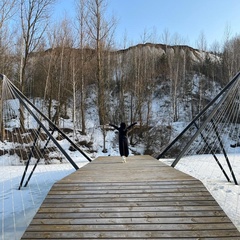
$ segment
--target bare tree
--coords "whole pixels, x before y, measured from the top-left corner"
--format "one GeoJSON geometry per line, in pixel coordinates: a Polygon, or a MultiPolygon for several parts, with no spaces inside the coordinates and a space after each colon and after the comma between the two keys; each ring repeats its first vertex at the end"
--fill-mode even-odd
{"type": "MultiPolygon", "coordinates": [[[[9,25],[9,22],[15,13],[16,7],[15,9],[16,1],[17,0],[1,0],[0,3],[0,57],[1,55],[0,62],[0,73],[2,73],[7,74],[9,78],[10,73],[12,73],[12,68],[11,53],[10,55],[11,48],[9,43],[11,43],[11,38],[9,32],[11,32],[9,25]]],[[[0,129],[1,139],[4,139],[4,134],[5,132],[3,126],[3,118],[2,113],[3,107],[2,96],[0,99],[0,129]]],[[[2,80],[0,83],[0,87],[1,97],[2,95],[2,82],[3,84],[2,80]]]]}
{"type": "Polygon", "coordinates": [[[228,24],[225,29],[224,36],[223,51],[223,55],[222,60],[224,72],[223,73],[223,80],[222,84],[226,84],[229,80],[231,78],[235,75],[238,70],[236,70],[234,66],[237,61],[237,57],[239,50],[238,48],[239,36],[231,37],[231,28],[228,24]]]}
{"type": "Polygon", "coordinates": [[[206,51],[207,49],[207,43],[205,35],[203,31],[202,30],[197,41],[197,48],[202,51],[206,51]]]}
{"type": "MultiPolygon", "coordinates": [[[[48,46],[50,47],[46,53],[44,57],[44,65],[46,76],[45,88],[44,93],[44,99],[48,108],[48,115],[49,119],[54,120],[52,117],[52,105],[53,99],[56,95],[55,96],[54,91],[56,88],[53,83],[55,79],[55,74],[57,71],[56,69],[58,54],[57,50],[54,49],[60,46],[56,43],[60,40],[56,39],[58,38],[58,32],[59,28],[55,27],[51,28],[47,33],[48,46]]],[[[55,81],[56,85],[57,81],[55,81]]]]}
{"type": "MultiPolygon", "coordinates": [[[[44,81],[44,89],[43,91],[44,99],[48,108],[48,117],[58,125],[60,114],[63,116],[67,116],[67,112],[66,107],[70,98],[72,93],[72,71],[73,47],[74,43],[71,25],[70,21],[65,18],[58,23],[50,27],[46,33],[46,45],[50,47],[50,48],[44,51],[39,52],[38,55],[42,60],[41,63],[43,71],[42,74],[42,81],[44,81]],[[58,104],[53,105],[54,101],[56,99],[58,104]],[[55,111],[53,111],[53,106],[54,106],[55,111]]],[[[32,63],[32,56],[31,61],[32,63]]]]}
{"type": "Polygon", "coordinates": [[[211,69],[210,70],[210,75],[213,82],[215,81],[217,77],[220,78],[221,78],[222,70],[221,65],[220,54],[221,50],[220,43],[218,41],[214,41],[211,45],[210,47],[210,51],[211,51],[214,57],[211,69]]]}
{"type": "Polygon", "coordinates": [[[0,5],[0,28],[1,30],[3,26],[5,22],[6,22],[10,19],[11,19],[14,14],[15,14],[16,10],[16,1],[18,0],[1,0],[0,5]]]}
{"type": "Polygon", "coordinates": [[[141,36],[140,35],[141,43],[144,44],[150,41],[152,34],[148,31],[149,30],[145,28],[141,36]]]}
{"type": "Polygon", "coordinates": [[[163,32],[160,37],[161,41],[165,44],[170,45],[170,41],[171,35],[168,29],[166,27],[163,31],[163,32]]]}
{"type": "Polygon", "coordinates": [[[57,105],[56,112],[56,120],[57,126],[59,123],[59,118],[61,113],[63,117],[67,116],[67,103],[68,97],[72,94],[72,90],[74,86],[71,69],[72,61],[71,61],[73,54],[72,55],[74,43],[72,29],[69,20],[64,18],[58,27],[56,35],[56,52],[57,56],[55,64],[55,68],[59,72],[56,72],[55,81],[59,84],[56,86],[57,94],[56,98],[59,104],[57,105]]]}
{"type": "MultiPolygon", "coordinates": [[[[87,26],[88,14],[86,2],[85,0],[76,0],[77,18],[78,27],[77,25],[79,44],[80,52],[80,64],[77,65],[80,65],[76,71],[80,70],[80,104],[81,120],[82,134],[86,134],[85,112],[86,90],[85,88],[86,84],[86,76],[87,68],[86,64],[89,63],[86,59],[86,51],[84,51],[84,48],[86,48],[89,37],[87,33],[87,26]]],[[[74,110],[75,118],[76,120],[76,109],[74,110]]]]}
{"type": "Polygon", "coordinates": [[[20,70],[20,83],[21,89],[24,93],[24,88],[26,73],[26,69],[27,63],[29,56],[37,47],[45,31],[47,26],[47,22],[49,15],[49,7],[53,4],[55,0],[20,0],[20,16],[21,20],[22,40],[22,48],[20,70]]]}
{"type": "Polygon", "coordinates": [[[224,75],[225,83],[226,84],[230,78],[231,79],[239,70],[240,66],[240,56],[239,52],[240,48],[240,36],[236,36],[224,43],[223,59],[223,63],[225,71],[224,75]]]}
{"type": "Polygon", "coordinates": [[[104,51],[108,50],[109,46],[111,43],[115,25],[115,20],[111,18],[111,21],[107,21],[104,15],[106,10],[107,5],[105,0],[88,0],[88,8],[89,14],[87,23],[89,35],[93,46],[96,52],[96,63],[97,67],[96,71],[96,75],[98,90],[98,99],[99,119],[100,125],[106,124],[106,117],[107,113],[106,109],[105,96],[104,88],[105,88],[103,73],[103,57],[104,51]]]}
{"type": "Polygon", "coordinates": [[[11,71],[12,61],[10,61],[10,55],[12,55],[13,38],[11,35],[14,31],[13,24],[13,20],[14,16],[16,13],[16,1],[18,0],[4,0],[0,1],[0,57],[1,55],[0,62],[0,72],[6,74],[10,77],[11,71]]]}

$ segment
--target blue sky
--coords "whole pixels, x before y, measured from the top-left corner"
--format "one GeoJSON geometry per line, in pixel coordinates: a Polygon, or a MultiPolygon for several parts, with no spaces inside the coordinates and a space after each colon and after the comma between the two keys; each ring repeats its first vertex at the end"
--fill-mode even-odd
{"type": "MultiPolygon", "coordinates": [[[[186,44],[197,48],[197,42],[201,33],[203,33],[206,39],[209,48],[215,40],[221,44],[223,42],[226,30],[228,28],[232,37],[240,33],[240,0],[108,0],[108,13],[114,15],[118,21],[115,34],[118,45],[121,46],[125,35],[127,36],[128,45],[142,42],[143,40],[144,31],[155,36],[151,38],[156,42],[163,42],[161,37],[164,31],[167,30],[172,38],[177,35],[178,37],[179,44],[186,44]]],[[[59,16],[66,13],[69,16],[73,16],[74,8],[74,0],[58,0],[58,4],[56,6],[56,14],[59,16]]]]}

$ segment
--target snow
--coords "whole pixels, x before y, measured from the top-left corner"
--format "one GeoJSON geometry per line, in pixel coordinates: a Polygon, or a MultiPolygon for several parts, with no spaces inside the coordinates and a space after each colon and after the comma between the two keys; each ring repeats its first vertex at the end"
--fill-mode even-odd
{"type": "MultiPolygon", "coordinates": [[[[54,183],[75,171],[72,165],[65,161],[60,164],[58,160],[53,164],[46,165],[42,163],[38,165],[27,187],[22,187],[20,191],[18,188],[21,181],[25,166],[20,164],[17,156],[13,155],[4,155],[0,157],[0,208],[0,240],[20,239],[29,224],[54,183]]],[[[197,155],[182,158],[176,166],[178,170],[186,173],[202,181],[206,187],[238,229],[240,232],[240,187],[232,182],[228,182],[219,168],[211,155],[197,155]]],[[[88,136],[77,136],[79,140],[85,140],[93,142],[91,158],[110,155],[113,156],[119,155],[116,135],[114,131],[107,131],[106,142],[107,153],[102,153],[103,145],[103,140],[101,127],[96,125],[98,121],[96,118],[95,107],[88,108],[87,126],[88,136]]],[[[69,152],[69,143],[63,139],[60,144],[76,163],[80,168],[89,162],[78,152],[69,152]]],[[[231,153],[229,157],[237,179],[240,184],[240,147],[238,152],[231,153]]],[[[152,106],[156,119],[160,119],[161,125],[168,122],[167,107],[164,115],[157,115],[162,104],[156,100],[152,106]],[[166,119],[161,119],[162,116],[166,119]]],[[[173,124],[174,136],[181,132],[186,122],[182,121],[173,124]]],[[[67,120],[62,119],[61,127],[72,128],[72,123],[71,119],[67,120]]],[[[130,147],[134,152],[143,153],[144,145],[138,144],[135,148],[130,147]]],[[[8,123],[9,131],[13,127],[20,125],[18,121],[11,119],[8,123]]],[[[8,149],[13,148],[5,142],[0,142],[0,149],[8,149]]],[[[28,120],[28,128],[32,128],[34,122],[29,115],[28,120]]],[[[11,107],[17,115],[18,104],[11,103],[11,107]]],[[[173,159],[161,159],[161,161],[169,165],[173,162],[173,159]]],[[[197,89],[199,79],[196,75],[194,82],[197,89]]],[[[30,165],[25,180],[26,180],[33,166],[34,165],[30,165]]],[[[224,162],[223,155],[217,156],[224,162]]],[[[225,162],[224,169],[228,168],[225,162]]],[[[231,177],[229,170],[227,174],[231,177]]],[[[164,103],[166,99],[162,98],[164,103]]],[[[42,104],[36,101],[37,104],[42,104]]]]}
{"type": "MultiPolygon", "coordinates": [[[[23,187],[20,191],[18,189],[25,166],[12,166],[11,164],[12,158],[8,159],[0,159],[0,163],[2,163],[0,170],[1,179],[0,180],[0,192],[1,234],[0,240],[15,239],[15,240],[20,239],[29,224],[54,183],[59,180],[75,171],[75,169],[68,163],[44,165],[39,165],[33,175],[32,178],[27,187],[23,187]],[[10,165],[7,165],[7,160],[9,160],[10,165]]],[[[232,183],[227,182],[225,178],[210,155],[196,156],[186,157],[180,160],[176,167],[179,170],[189,174],[201,180],[238,229],[240,232],[240,187],[231,182],[232,183]]],[[[232,154],[230,158],[234,160],[234,168],[236,176],[240,176],[240,154],[236,155],[232,154]]],[[[88,163],[88,162],[79,156],[75,161],[81,167],[88,163]]],[[[173,159],[163,159],[162,161],[170,165],[173,159]]],[[[112,132],[108,138],[113,138],[114,134],[112,132]]],[[[112,148],[111,153],[116,153],[112,148]]]]}
{"type": "MultiPolygon", "coordinates": [[[[19,157],[16,155],[10,155],[6,154],[0,157],[0,223],[1,221],[0,230],[0,240],[20,239],[26,229],[53,185],[54,183],[75,171],[72,165],[65,160],[61,163],[56,160],[46,166],[41,160],[33,174],[26,188],[24,185],[37,159],[32,158],[23,184],[21,190],[18,190],[25,169],[25,165],[20,165],[19,157]]],[[[109,131],[106,137],[106,147],[109,151],[106,153],[102,153],[103,139],[101,129],[97,127],[90,120],[88,123],[88,132],[92,133],[84,137],[89,141],[89,135],[94,139],[93,148],[94,152],[92,155],[88,154],[93,159],[97,156],[108,156],[109,155],[114,156],[119,155],[117,146],[116,145],[117,139],[114,131],[109,131]]],[[[73,152],[69,151],[69,142],[65,140],[58,141],[61,146],[80,168],[90,162],[88,162],[78,151],[73,152]]],[[[7,142],[0,142],[0,149],[9,149],[13,148],[13,143],[7,142]]],[[[72,127],[71,120],[62,122],[63,127],[72,127]]],[[[56,151],[51,154],[58,154],[56,151]]]]}
{"type": "MultiPolygon", "coordinates": [[[[54,183],[75,171],[71,164],[65,161],[62,164],[57,161],[53,164],[46,165],[42,163],[38,165],[27,187],[22,187],[20,191],[18,189],[25,167],[19,163],[18,157],[14,155],[6,155],[0,156],[0,219],[1,225],[0,240],[20,239],[26,229],[42,203],[54,183]]],[[[196,156],[190,156],[182,158],[176,166],[177,169],[191,175],[203,182],[203,183],[222,208],[238,229],[240,232],[240,187],[234,184],[233,182],[229,183],[222,173],[211,155],[198,155],[196,156]]],[[[87,124],[88,130],[88,135],[84,137],[89,142],[91,139],[93,143],[92,149],[95,151],[89,156],[92,158],[109,155],[114,156],[119,155],[118,150],[118,141],[117,136],[114,131],[107,131],[106,142],[107,153],[102,153],[103,145],[103,140],[101,126],[97,127],[94,121],[88,120],[87,124]]],[[[69,152],[69,144],[66,140],[58,141],[62,147],[71,157],[80,168],[89,162],[78,152],[69,152]]],[[[236,175],[237,181],[240,175],[240,148],[235,148],[239,152],[231,153],[229,157],[236,175]]],[[[182,122],[178,122],[173,125],[176,132],[173,135],[177,135],[183,128],[186,123],[182,122]]],[[[139,144],[134,147],[130,147],[130,150],[143,154],[144,145],[139,144]]],[[[72,127],[71,120],[64,120],[61,127],[72,127]]],[[[10,149],[9,143],[1,142],[0,149],[10,149]]],[[[161,161],[169,165],[173,162],[173,159],[161,159],[161,161]]],[[[26,180],[33,166],[34,165],[30,165],[25,180],[26,180]]],[[[227,169],[226,162],[225,164],[223,169],[227,169]]],[[[227,175],[231,176],[229,170],[227,175]]],[[[223,158],[223,156],[218,156],[218,158],[223,158]]]]}
{"type": "MultiPolygon", "coordinates": [[[[194,156],[188,156],[181,159],[175,167],[178,170],[188,174],[200,180],[205,186],[237,228],[240,232],[240,185],[235,185],[233,179],[229,170],[227,164],[223,155],[217,155],[218,160],[220,161],[224,169],[232,182],[228,182],[224,175],[218,166],[212,155],[196,155],[194,156]]],[[[229,160],[238,183],[240,183],[240,156],[239,152],[234,154],[228,154],[229,160]]],[[[173,162],[173,159],[161,159],[161,161],[169,165],[173,162]]]]}
{"type": "MultiPolygon", "coordinates": [[[[21,181],[25,166],[6,166],[6,159],[5,164],[0,167],[0,175],[1,176],[0,183],[0,212],[1,232],[0,239],[3,240],[16,239],[14,240],[20,239],[35,214],[54,183],[59,180],[75,171],[75,169],[69,163],[45,165],[38,165],[27,187],[22,187],[20,191],[18,188],[21,181]]],[[[77,163],[79,167],[83,166],[87,163],[86,160],[82,160],[77,163]]],[[[31,166],[28,172],[29,174],[33,166],[31,166]]],[[[13,159],[9,159],[11,163],[13,159]]]]}

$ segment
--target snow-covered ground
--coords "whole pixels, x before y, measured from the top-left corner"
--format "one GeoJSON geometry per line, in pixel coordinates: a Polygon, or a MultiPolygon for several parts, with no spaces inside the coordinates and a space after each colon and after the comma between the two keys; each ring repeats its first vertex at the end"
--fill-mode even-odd
{"type": "MultiPolygon", "coordinates": [[[[0,172],[0,220],[1,224],[0,239],[3,240],[19,240],[27,227],[54,183],[59,180],[75,171],[71,164],[67,163],[46,165],[42,164],[38,165],[27,187],[22,187],[21,190],[18,190],[21,181],[25,166],[6,166],[6,159],[4,159],[5,165],[1,165],[0,172]]],[[[80,167],[86,164],[87,160],[79,160],[76,164],[80,167]]],[[[30,165],[25,179],[26,180],[33,166],[34,165],[30,165]]],[[[0,163],[4,161],[0,158],[0,163]]]]}
{"type": "MultiPolygon", "coordinates": [[[[25,230],[29,224],[49,191],[54,183],[59,180],[76,170],[68,163],[46,165],[42,164],[38,166],[32,178],[27,187],[22,187],[21,191],[18,189],[25,166],[13,166],[5,164],[7,160],[11,163],[11,159],[7,159],[4,157],[0,158],[0,164],[4,162],[1,166],[0,171],[0,205],[1,231],[0,240],[20,239],[25,230]]],[[[202,155],[196,156],[186,157],[180,160],[176,167],[176,168],[193,176],[201,180],[238,229],[240,232],[240,187],[231,182],[232,183],[227,182],[224,176],[215,162],[211,155],[202,155]]],[[[231,154],[230,158],[236,177],[239,181],[240,173],[240,155],[231,154]]],[[[74,159],[79,167],[89,163],[80,156],[74,159]]],[[[160,160],[167,164],[171,164],[172,160],[170,159],[160,160]]],[[[219,159],[223,158],[223,156],[219,156],[219,159]]],[[[224,163],[226,170],[227,167],[224,163]]],[[[31,171],[32,166],[30,166],[31,171]]]]}
{"type": "MultiPolygon", "coordinates": [[[[27,187],[22,187],[21,191],[18,188],[25,168],[17,159],[18,157],[14,155],[4,155],[0,157],[0,240],[19,240],[29,224],[54,183],[59,180],[75,171],[71,164],[65,162],[46,165],[44,164],[39,164],[34,173],[27,187]]],[[[232,221],[240,232],[240,187],[232,182],[228,183],[212,155],[202,155],[190,156],[182,158],[177,165],[175,169],[185,172],[202,181],[209,191],[232,221]]],[[[103,140],[101,127],[96,125],[95,112],[91,109],[88,114],[87,129],[88,129],[87,142],[92,140],[93,144],[92,149],[94,153],[89,156],[93,158],[104,154],[102,153],[103,145],[103,140]]],[[[109,155],[113,156],[118,155],[117,139],[114,131],[108,131],[106,138],[106,147],[109,151],[104,155],[109,155]]],[[[229,158],[238,182],[240,182],[240,148],[234,148],[239,152],[231,153],[229,158]]],[[[76,152],[69,153],[69,145],[63,140],[60,145],[68,152],[80,168],[89,162],[85,158],[76,152]]],[[[222,155],[218,156],[227,172],[228,176],[231,177],[226,163],[222,155]]],[[[72,128],[72,123],[70,119],[63,122],[61,127],[72,128]]],[[[36,127],[33,120],[29,118],[27,127],[30,128],[36,127]]],[[[140,144],[133,149],[139,153],[143,153],[143,148],[140,144]]],[[[161,161],[169,165],[172,163],[173,159],[161,159],[161,161]]],[[[19,109],[18,105],[12,101],[11,109],[19,109]]],[[[9,127],[16,127],[17,122],[9,121],[9,127]]],[[[179,126],[181,122],[174,128],[180,132],[184,126],[179,126]]],[[[1,146],[0,142],[0,149],[10,149],[10,146],[1,146]]],[[[154,103],[153,106],[157,113],[157,106],[162,106],[158,102],[155,107],[154,103]]],[[[30,165],[26,178],[27,178],[33,166],[30,165]]],[[[78,139],[86,140],[81,137],[80,135],[78,139]]],[[[161,117],[156,115],[158,119],[161,117]]]]}
{"type": "MultiPolygon", "coordinates": [[[[32,159],[27,171],[21,190],[18,190],[25,169],[25,165],[21,165],[18,155],[10,155],[6,154],[0,157],[0,240],[16,240],[20,239],[29,224],[54,183],[75,171],[72,165],[65,159],[62,164],[56,160],[51,164],[45,165],[44,162],[40,162],[36,168],[26,188],[24,185],[37,159],[32,159]]],[[[100,128],[95,128],[93,132],[94,138],[95,140],[93,146],[96,152],[92,154],[88,154],[90,158],[94,159],[94,157],[108,155],[114,156],[119,155],[117,146],[115,146],[116,138],[114,131],[109,131],[106,138],[106,147],[109,151],[106,153],[102,153],[103,140],[100,128]]],[[[70,144],[65,140],[58,141],[62,147],[80,168],[90,162],[82,155],[78,151],[72,152],[68,150],[70,144]]],[[[7,142],[0,142],[0,149],[10,149],[14,144],[7,142]]],[[[65,128],[67,125],[65,122],[65,128]]]]}
{"type": "MultiPolygon", "coordinates": [[[[240,186],[234,184],[234,181],[232,175],[229,170],[228,165],[225,159],[224,155],[217,155],[217,157],[231,181],[229,183],[218,165],[212,155],[196,155],[182,158],[175,167],[175,168],[192,176],[200,180],[205,186],[231,220],[240,232],[240,186]]],[[[238,184],[240,184],[240,156],[239,152],[234,154],[228,154],[228,157],[238,184]]],[[[173,159],[162,159],[161,161],[167,163],[165,164],[171,165],[173,159]]]]}

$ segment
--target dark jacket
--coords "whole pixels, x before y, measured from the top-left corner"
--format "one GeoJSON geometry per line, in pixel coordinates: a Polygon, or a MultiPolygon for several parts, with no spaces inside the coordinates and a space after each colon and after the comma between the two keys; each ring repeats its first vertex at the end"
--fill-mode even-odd
{"type": "Polygon", "coordinates": [[[113,127],[117,130],[118,130],[119,134],[119,147],[120,155],[122,156],[126,156],[126,158],[129,154],[128,143],[127,135],[129,131],[130,131],[133,126],[137,124],[137,122],[134,123],[129,126],[127,128],[125,123],[121,123],[119,127],[115,125],[111,124],[108,124],[113,127]]]}

